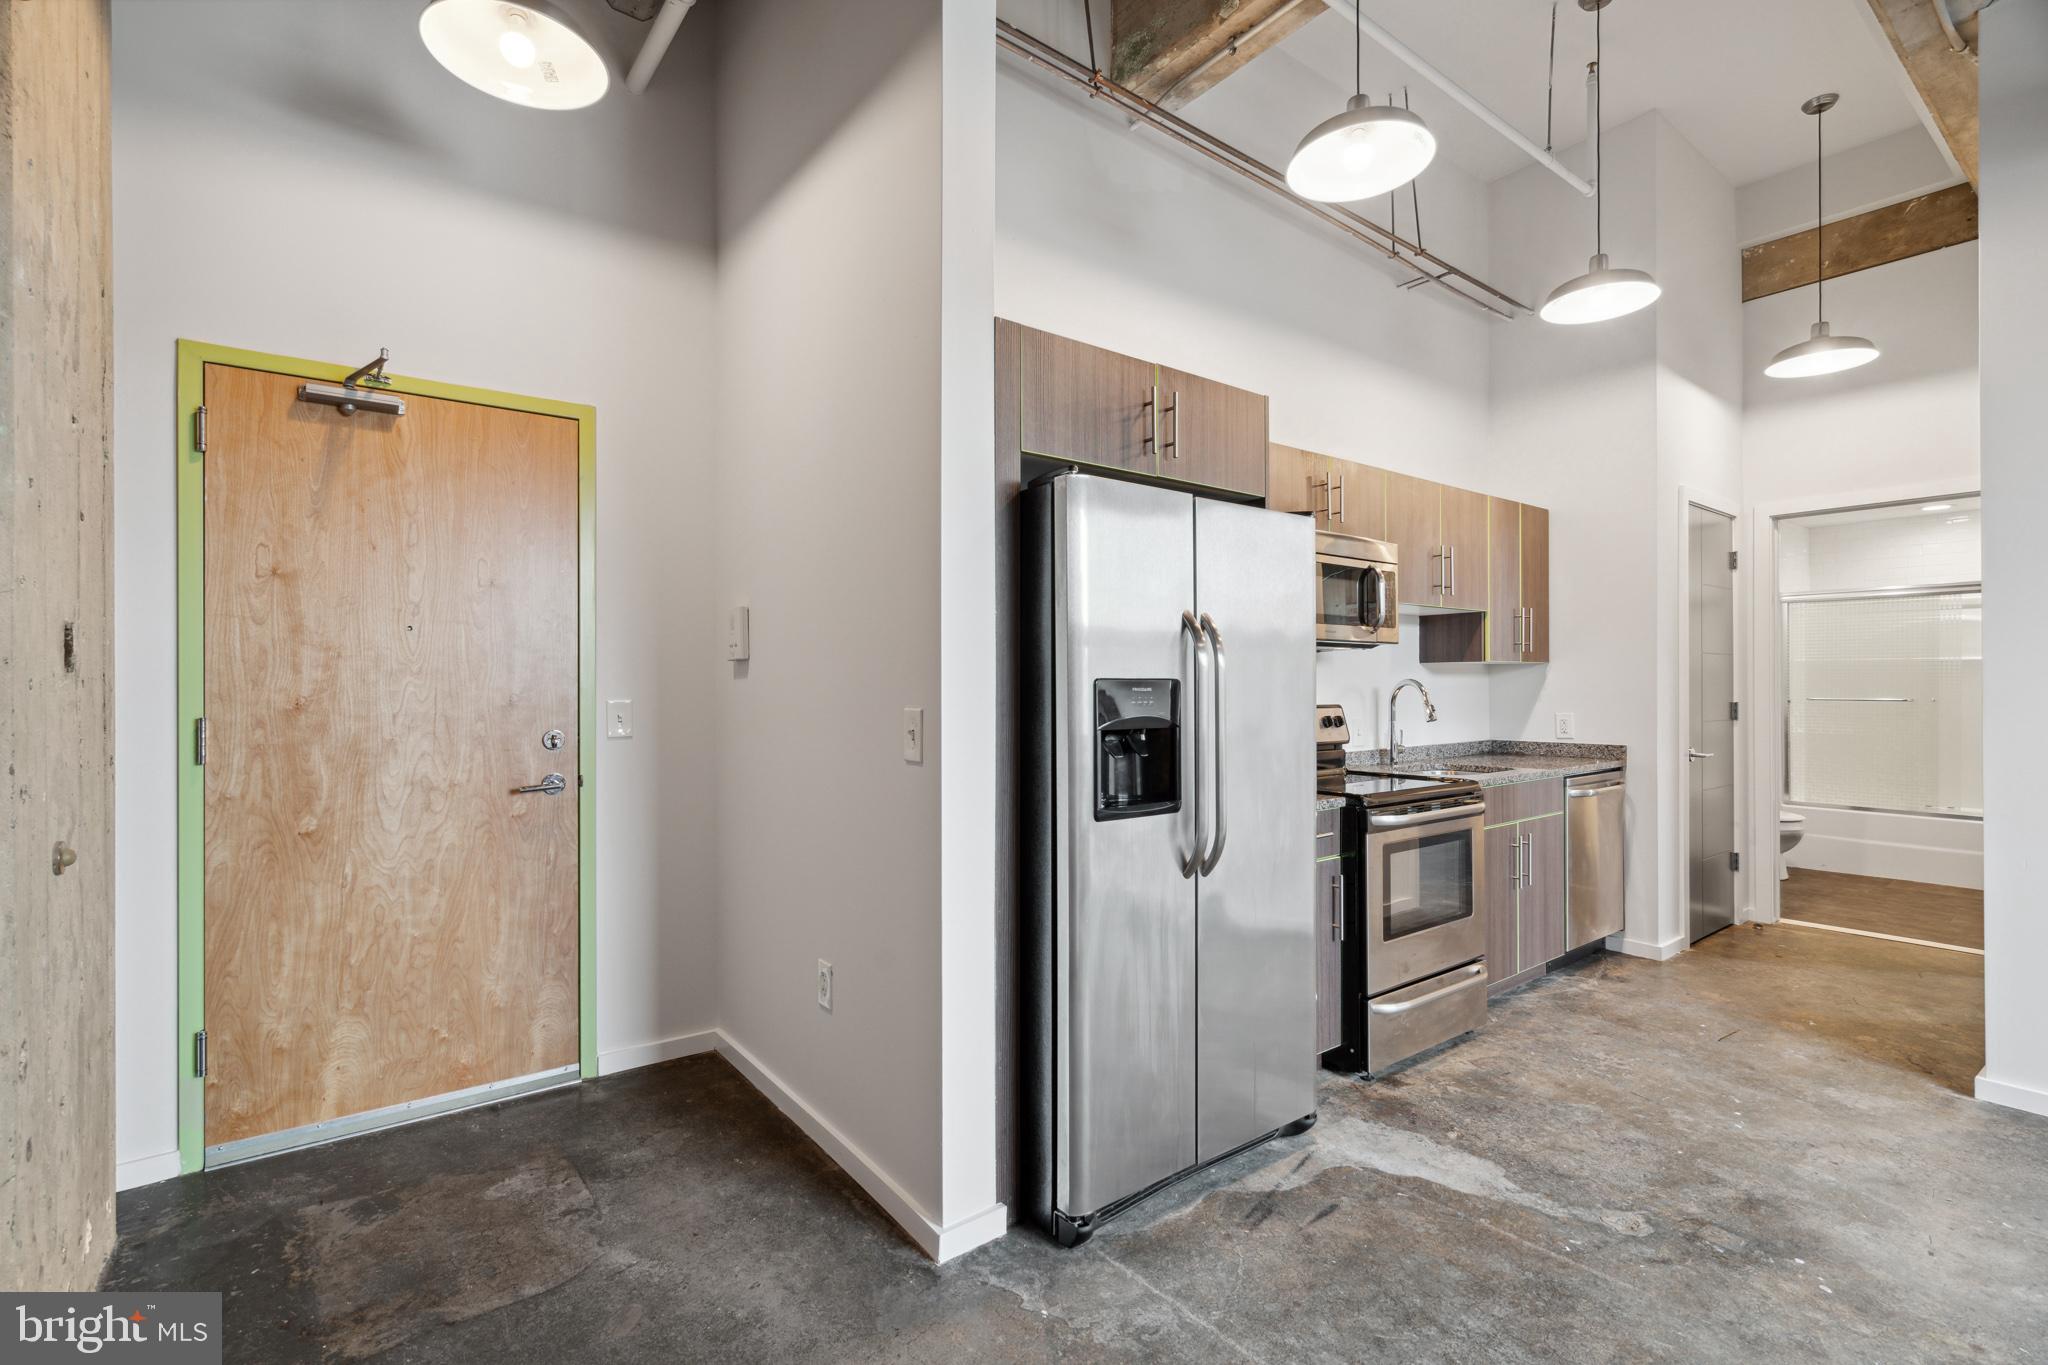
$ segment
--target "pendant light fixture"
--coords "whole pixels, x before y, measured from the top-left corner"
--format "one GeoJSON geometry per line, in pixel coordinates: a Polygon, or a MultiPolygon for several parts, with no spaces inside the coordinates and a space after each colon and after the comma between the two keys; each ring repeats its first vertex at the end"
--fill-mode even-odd
{"type": "Polygon", "coordinates": [[[1595,155],[1596,252],[1589,260],[1588,272],[1560,285],[1549,294],[1539,312],[1543,320],[1556,324],[1575,325],[1603,321],[1633,313],[1653,303],[1661,295],[1661,288],[1647,271],[1612,267],[1604,250],[1604,177],[1602,165],[1601,93],[1605,78],[1602,57],[1600,13],[1611,0],[1579,0],[1580,8],[1594,13],[1596,42],[1593,127],[1591,133],[1595,155]]]}
{"type": "Polygon", "coordinates": [[[1353,3],[1355,92],[1342,112],[1315,126],[1301,141],[1288,164],[1285,177],[1290,190],[1305,199],[1320,202],[1351,202],[1389,193],[1415,179],[1433,160],[1438,143],[1424,121],[1410,110],[1392,105],[1373,106],[1362,90],[1362,12],[1353,3]]]}
{"type": "Polygon", "coordinates": [[[590,39],[553,0],[430,0],[419,17],[419,31],[426,48],[440,64],[471,87],[516,104],[549,111],[583,108],[603,97],[610,85],[609,65],[590,39]]]}
{"type": "Polygon", "coordinates": [[[1824,144],[1822,132],[1825,113],[1839,101],[1836,93],[1823,93],[1808,100],[1801,105],[1802,112],[1816,119],[1816,319],[1808,339],[1778,351],[1763,373],[1772,378],[1814,377],[1855,368],[1878,358],[1880,350],[1865,337],[1832,335],[1824,310],[1824,144]]]}

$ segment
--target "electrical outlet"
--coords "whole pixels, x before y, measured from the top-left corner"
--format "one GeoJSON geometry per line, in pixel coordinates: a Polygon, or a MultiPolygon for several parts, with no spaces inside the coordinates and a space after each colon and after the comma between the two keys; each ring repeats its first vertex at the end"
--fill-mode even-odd
{"type": "Polygon", "coordinates": [[[820,1008],[828,1012],[832,1011],[833,965],[823,958],[817,960],[817,1002],[820,1008]]]}
{"type": "Polygon", "coordinates": [[[606,738],[611,739],[626,739],[632,737],[632,703],[630,699],[613,699],[606,703],[606,738]]]}
{"type": "Polygon", "coordinates": [[[1555,716],[1555,738],[1561,740],[1576,739],[1575,718],[1574,713],[1566,712],[1558,712],[1555,716]]]}
{"type": "Polygon", "coordinates": [[[903,759],[910,763],[923,763],[924,724],[922,708],[908,707],[903,709],[902,728],[902,747],[903,759]]]}

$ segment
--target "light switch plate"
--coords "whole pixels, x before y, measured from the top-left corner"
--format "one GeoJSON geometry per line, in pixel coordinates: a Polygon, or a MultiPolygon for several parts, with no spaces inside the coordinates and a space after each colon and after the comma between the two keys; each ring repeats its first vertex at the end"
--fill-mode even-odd
{"type": "Polygon", "coordinates": [[[729,612],[726,656],[729,661],[744,661],[750,658],[750,609],[745,606],[736,606],[729,612]]]}
{"type": "Polygon", "coordinates": [[[821,958],[817,962],[817,1004],[828,1013],[832,1011],[833,967],[829,961],[821,958]]]}
{"type": "Polygon", "coordinates": [[[1558,712],[1555,716],[1555,738],[1561,740],[1576,739],[1575,718],[1574,713],[1566,712],[1558,712]]]}
{"type": "Polygon", "coordinates": [[[628,699],[615,699],[606,702],[606,738],[611,739],[626,739],[632,737],[632,702],[628,699]]]}
{"type": "Polygon", "coordinates": [[[912,763],[922,763],[924,739],[923,709],[914,707],[904,708],[902,726],[902,748],[904,761],[912,763]]]}

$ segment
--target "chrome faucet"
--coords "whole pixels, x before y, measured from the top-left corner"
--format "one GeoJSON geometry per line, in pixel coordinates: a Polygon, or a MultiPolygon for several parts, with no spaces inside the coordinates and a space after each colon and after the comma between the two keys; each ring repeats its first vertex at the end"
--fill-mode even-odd
{"type": "Polygon", "coordinates": [[[1421,696],[1425,709],[1426,721],[1433,724],[1438,718],[1434,705],[1424,684],[1416,678],[1408,678],[1396,685],[1390,694],[1388,706],[1387,741],[1388,765],[1393,766],[1398,763],[1400,745],[1399,734],[1396,728],[1396,705],[1401,692],[1412,685],[1421,696]]]}

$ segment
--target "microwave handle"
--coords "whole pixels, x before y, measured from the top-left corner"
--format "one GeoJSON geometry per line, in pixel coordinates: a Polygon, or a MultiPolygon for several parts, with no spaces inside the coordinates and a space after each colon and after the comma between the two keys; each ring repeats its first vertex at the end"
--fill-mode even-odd
{"type": "Polygon", "coordinates": [[[1392,613],[1391,594],[1389,575],[1386,570],[1376,567],[1371,570],[1374,620],[1370,623],[1375,630],[1385,628],[1392,613]]]}

